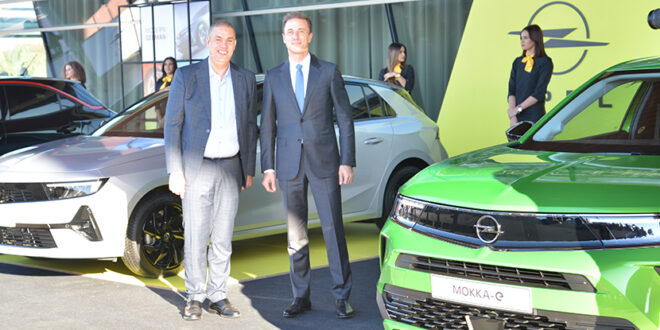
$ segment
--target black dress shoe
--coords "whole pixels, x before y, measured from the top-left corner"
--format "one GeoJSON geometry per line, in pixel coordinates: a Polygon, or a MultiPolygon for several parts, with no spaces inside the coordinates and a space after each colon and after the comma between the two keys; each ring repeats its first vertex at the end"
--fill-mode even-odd
{"type": "Polygon", "coordinates": [[[336,301],[336,313],[337,317],[341,319],[345,319],[350,318],[354,316],[355,312],[349,302],[345,299],[340,299],[336,301]]]}
{"type": "Polygon", "coordinates": [[[209,312],[214,312],[223,317],[236,318],[240,316],[240,312],[230,303],[228,299],[224,299],[217,302],[210,304],[209,308],[209,312]]]}
{"type": "Polygon", "coordinates": [[[291,305],[286,308],[283,312],[283,317],[290,318],[294,317],[306,311],[311,310],[311,300],[304,298],[295,298],[291,305]]]}
{"type": "Polygon", "coordinates": [[[198,301],[193,300],[189,300],[184,310],[183,317],[184,320],[197,320],[201,319],[202,311],[202,303],[198,301]]]}

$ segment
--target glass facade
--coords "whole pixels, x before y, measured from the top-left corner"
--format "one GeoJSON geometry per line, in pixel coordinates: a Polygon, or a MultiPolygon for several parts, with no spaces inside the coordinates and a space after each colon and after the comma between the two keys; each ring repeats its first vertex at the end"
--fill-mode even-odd
{"type": "MultiPolygon", "coordinates": [[[[416,76],[412,97],[433,120],[437,117],[472,2],[468,0],[379,1],[366,5],[363,1],[261,0],[210,0],[212,19],[226,19],[234,23],[239,41],[232,61],[259,74],[288,59],[281,35],[281,21],[286,11],[297,10],[306,13],[313,22],[313,39],[309,49],[321,59],[336,63],[343,74],[376,79],[380,70],[386,66],[387,47],[396,38],[407,47],[408,63],[414,65],[416,76]]],[[[149,4],[160,5],[168,2],[116,0],[50,0],[33,2],[39,27],[65,27],[84,24],[116,23],[112,25],[42,32],[49,76],[62,77],[61,67],[70,60],[78,60],[86,68],[88,89],[111,108],[118,110],[138,100],[151,91],[151,80],[143,78],[160,69],[152,64],[143,65],[139,52],[120,54],[120,35],[117,22],[121,19],[123,49],[131,42],[139,42],[140,36],[129,37],[129,33],[140,34],[140,29],[134,27],[141,16],[127,7],[149,4]]],[[[179,66],[188,65],[189,61],[180,61],[179,66]]]]}

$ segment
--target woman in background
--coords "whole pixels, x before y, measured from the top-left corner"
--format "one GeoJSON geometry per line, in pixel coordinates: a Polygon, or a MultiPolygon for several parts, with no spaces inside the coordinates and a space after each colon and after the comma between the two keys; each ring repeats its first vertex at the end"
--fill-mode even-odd
{"type": "Polygon", "coordinates": [[[402,87],[410,93],[414,85],[414,79],[415,77],[412,65],[406,64],[407,54],[406,47],[402,44],[396,42],[389,45],[388,50],[387,67],[382,69],[379,74],[379,80],[385,81],[402,87]]]}
{"type": "Polygon", "coordinates": [[[83,67],[79,62],[75,61],[68,61],[64,66],[62,70],[62,76],[66,79],[70,80],[79,81],[85,88],[86,79],[86,75],[85,71],[83,67]]]}
{"type": "Polygon", "coordinates": [[[508,102],[508,114],[510,121],[510,127],[521,121],[530,121],[534,123],[540,119],[545,113],[545,101],[547,88],[553,71],[553,63],[550,57],[545,53],[542,29],[537,25],[531,25],[526,27],[521,31],[520,38],[522,54],[513,61],[509,83],[508,102]]]}
{"type": "Polygon", "coordinates": [[[162,77],[157,81],[156,86],[156,91],[169,87],[173,78],[174,73],[177,69],[177,65],[176,60],[172,57],[168,57],[164,59],[161,67],[162,73],[162,77]]]}

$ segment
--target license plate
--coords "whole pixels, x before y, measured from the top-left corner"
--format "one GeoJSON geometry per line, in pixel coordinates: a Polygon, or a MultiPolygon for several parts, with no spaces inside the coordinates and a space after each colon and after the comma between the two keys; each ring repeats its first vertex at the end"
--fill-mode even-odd
{"type": "Polygon", "coordinates": [[[525,287],[521,287],[502,285],[486,282],[460,279],[439,275],[431,274],[432,297],[446,301],[515,312],[525,313],[529,314],[532,313],[532,306],[531,289],[525,287]]]}

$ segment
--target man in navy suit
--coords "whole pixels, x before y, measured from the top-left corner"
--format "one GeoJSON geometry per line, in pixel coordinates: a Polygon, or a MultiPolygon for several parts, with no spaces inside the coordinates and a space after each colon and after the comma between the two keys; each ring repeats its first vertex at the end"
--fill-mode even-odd
{"type": "Polygon", "coordinates": [[[310,272],[307,224],[308,219],[307,190],[309,184],[315,201],[322,226],[333,284],[332,292],[336,300],[336,313],[339,318],[349,318],[355,314],[348,300],[352,285],[350,268],[342,217],[340,185],[352,183],[355,163],[355,146],[352,113],[342,77],[335,64],[323,61],[309,53],[308,46],[312,39],[312,22],[305,14],[294,12],[286,15],[283,20],[283,39],[288,51],[288,61],[268,71],[264,81],[261,126],[261,160],[264,173],[263,185],[268,192],[276,192],[276,176],[279,181],[287,217],[288,245],[291,268],[290,272],[294,302],[283,311],[283,317],[293,317],[311,309],[310,292],[310,272]],[[333,106],[335,111],[339,135],[340,148],[338,148],[333,119],[333,106]]]}
{"type": "Polygon", "coordinates": [[[256,79],[253,73],[230,62],[237,41],[233,25],[226,21],[215,21],[210,28],[207,43],[209,57],[204,61],[178,69],[171,84],[165,119],[165,147],[170,190],[181,197],[183,206],[185,283],[188,299],[183,315],[185,320],[196,320],[201,318],[203,301],[208,298],[211,302],[209,311],[227,317],[238,317],[241,313],[227,300],[227,281],[230,269],[231,242],[235,217],[238,207],[238,193],[251,185],[255,170],[257,133],[256,118],[256,79]]]}

